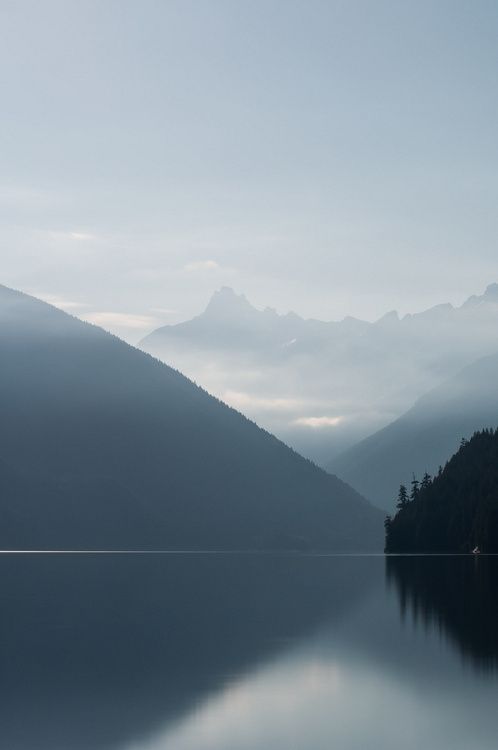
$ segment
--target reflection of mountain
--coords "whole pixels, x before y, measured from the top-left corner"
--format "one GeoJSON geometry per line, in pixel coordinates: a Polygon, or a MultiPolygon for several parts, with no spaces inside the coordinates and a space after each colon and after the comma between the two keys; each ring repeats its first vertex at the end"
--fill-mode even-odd
{"type": "Polygon", "coordinates": [[[410,611],[414,620],[425,627],[432,625],[450,636],[464,656],[480,669],[495,670],[498,666],[498,562],[494,557],[446,556],[435,557],[427,556],[386,557],[386,570],[388,581],[393,582],[397,590],[402,614],[410,611]]]}
{"type": "Polygon", "coordinates": [[[257,310],[242,296],[225,287],[215,294],[204,313],[186,322],[159,328],[140,342],[142,348],[184,372],[221,398],[242,411],[300,451],[325,465],[339,452],[387,424],[412,406],[417,398],[476,359],[498,350],[498,285],[491,285],[481,297],[472,297],[459,308],[443,304],[418,314],[400,317],[393,311],[374,323],[347,318],[339,322],[305,320],[294,314],[278,315],[273,309],[257,310]],[[321,422],[309,421],[321,417],[321,422]]]}
{"type": "Polygon", "coordinates": [[[371,549],[381,546],[381,514],[344,483],[314,466],[274,438],[170,368],[99,329],[35,299],[0,286],[0,400],[2,427],[0,434],[1,547],[11,549],[270,548],[371,549]]]}
{"type": "Polygon", "coordinates": [[[194,707],[199,701],[273,655],[288,648],[290,640],[299,639],[324,621],[340,617],[367,589],[372,579],[371,566],[364,566],[364,559],[265,555],[48,555],[0,557],[0,662],[0,734],[3,747],[13,750],[113,750],[143,738],[194,707]]]}
{"type": "Polygon", "coordinates": [[[179,750],[234,750],[286,750],[290,747],[355,750],[406,747],[402,738],[408,724],[413,725],[412,750],[421,747],[466,750],[470,748],[492,748],[495,734],[496,681],[484,679],[478,670],[464,670],[454,648],[444,648],[448,636],[467,643],[474,664],[495,664],[497,614],[492,609],[498,570],[491,559],[427,558],[421,574],[419,558],[405,558],[398,563],[415,563],[417,570],[391,571],[397,560],[389,560],[391,576],[409,597],[417,596],[443,633],[401,626],[396,593],[384,590],[384,558],[376,557],[277,555],[115,555],[0,556],[0,739],[7,750],[179,750]],[[472,565],[493,564],[486,579],[472,578],[472,565]],[[183,727],[190,740],[177,744],[178,727],[183,727]],[[449,724],[461,740],[456,746],[447,732],[449,724]],[[241,743],[231,742],[235,723],[241,743]]]}
{"type": "Polygon", "coordinates": [[[397,420],[358,444],[331,462],[329,468],[381,507],[392,510],[400,483],[408,483],[414,472],[420,479],[424,472],[435,473],[440,465],[444,465],[457,449],[462,437],[469,438],[475,430],[498,426],[498,355],[494,354],[476,361],[417,401],[413,407],[397,420]]]}

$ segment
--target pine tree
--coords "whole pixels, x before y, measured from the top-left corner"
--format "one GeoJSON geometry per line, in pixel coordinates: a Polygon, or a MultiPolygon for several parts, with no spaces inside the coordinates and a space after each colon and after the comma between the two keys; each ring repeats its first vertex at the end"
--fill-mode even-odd
{"type": "Polygon", "coordinates": [[[397,502],[396,507],[401,510],[407,506],[409,501],[407,489],[405,485],[401,484],[399,489],[397,502]]]}
{"type": "Polygon", "coordinates": [[[416,500],[420,490],[419,482],[416,478],[414,474],[413,473],[411,483],[410,500],[412,501],[416,500]]]}
{"type": "Polygon", "coordinates": [[[420,490],[425,490],[431,485],[432,481],[432,479],[430,475],[426,472],[425,472],[422,479],[420,486],[420,490]]]}
{"type": "MultiPolygon", "coordinates": [[[[419,500],[415,503],[410,502],[405,512],[406,493],[400,491],[398,502],[399,511],[386,526],[386,552],[468,552],[477,546],[487,552],[498,553],[498,431],[485,429],[474,434],[463,449],[457,451],[433,479],[426,472],[419,486],[419,500]]],[[[413,487],[417,487],[415,476],[413,487]]]]}

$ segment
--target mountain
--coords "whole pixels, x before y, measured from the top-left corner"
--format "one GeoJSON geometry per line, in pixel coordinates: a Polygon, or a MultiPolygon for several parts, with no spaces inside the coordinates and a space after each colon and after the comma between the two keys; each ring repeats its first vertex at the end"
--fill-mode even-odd
{"type": "Polygon", "coordinates": [[[498,353],[476,361],[417,401],[414,406],[401,417],[333,460],[329,468],[383,508],[392,510],[399,485],[411,477],[413,472],[419,477],[425,472],[434,473],[457,449],[462,437],[468,438],[477,430],[498,425],[498,353]]]}
{"type": "Polygon", "coordinates": [[[338,323],[304,319],[292,312],[282,316],[269,306],[261,311],[252,306],[244,295],[235,293],[229,286],[216,291],[203,313],[185,322],[157,329],[139,342],[138,347],[180,370],[222,400],[245,414],[317,463],[326,463],[337,442],[337,450],[352,444],[365,434],[354,419],[337,427],[342,418],[339,410],[344,390],[349,388],[350,374],[345,372],[337,353],[352,338],[360,337],[370,324],[350,317],[338,323]],[[318,431],[308,426],[308,418],[324,417],[318,431]]]}
{"type": "Polygon", "coordinates": [[[298,344],[297,337],[305,336],[310,343],[312,339],[344,333],[363,332],[370,324],[349,317],[340,323],[328,323],[316,320],[306,320],[291,312],[285,315],[280,315],[273,309],[268,307],[261,311],[252,306],[244,294],[237,294],[229,287],[223,287],[214,293],[204,312],[191,320],[172,326],[163,326],[147,336],[140,342],[142,346],[160,346],[171,337],[184,342],[193,341],[208,348],[224,349],[233,347],[245,349],[269,347],[270,353],[275,346],[298,344]]]}
{"type": "Polygon", "coordinates": [[[498,284],[491,284],[482,295],[470,297],[460,308],[444,303],[419,313],[401,317],[394,310],[372,323],[348,317],[339,322],[306,320],[293,313],[281,315],[271,308],[257,310],[245,297],[226,287],[215,293],[204,312],[191,320],[157,329],[139,343],[139,347],[180,370],[223,400],[238,409],[305,455],[327,468],[331,459],[400,416],[422,395],[475,360],[498,351],[498,284]]]}
{"type": "Polygon", "coordinates": [[[178,372],[98,328],[82,322],[43,302],[0,286],[0,405],[2,418],[0,434],[1,548],[285,548],[292,547],[343,550],[376,549],[381,545],[379,512],[343,482],[325,473],[235,411],[219,402],[178,372]]]}
{"type": "Polygon", "coordinates": [[[386,553],[454,553],[469,552],[476,546],[488,553],[498,553],[498,430],[484,430],[474,434],[469,441],[463,441],[459,450],[433,480],[427,480],[424,487],[417,491],[413,500],[401,502],[395,517],[386,521],[386,553]]]}

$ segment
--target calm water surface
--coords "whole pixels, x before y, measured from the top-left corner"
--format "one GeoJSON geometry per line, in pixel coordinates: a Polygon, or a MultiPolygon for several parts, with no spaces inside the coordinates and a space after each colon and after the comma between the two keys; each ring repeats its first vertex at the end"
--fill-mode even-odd
{"type": "Polygon", "coordinates": [[[405,558],[227,554],[107,555],[0,555],[0,747],[12,750],[391,750],[485,750],[498,747],[498,557],[417,557],[405,558]]]}

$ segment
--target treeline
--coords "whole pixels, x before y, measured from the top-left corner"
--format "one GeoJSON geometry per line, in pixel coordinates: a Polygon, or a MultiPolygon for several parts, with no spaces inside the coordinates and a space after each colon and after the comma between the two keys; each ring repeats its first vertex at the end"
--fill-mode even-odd
{"type": "Polygon", "coordinates": [[[409,491],[405,484],[400,486],[397,501],[397,514],[385,518],[386,541],[384,550],[389,553],[446,552],[468,552],[477,547],[484,552],[498,552],[498,430],[486,429],[474,434],[470,440],[462,439],[459,450],[434,478],[426,473],[420,481],[413,475],[409,491]]]}

